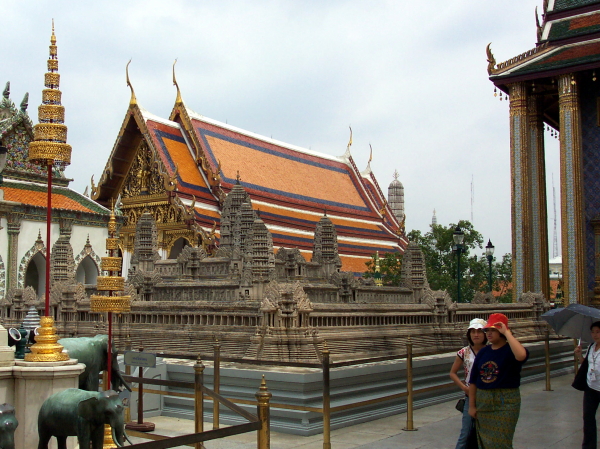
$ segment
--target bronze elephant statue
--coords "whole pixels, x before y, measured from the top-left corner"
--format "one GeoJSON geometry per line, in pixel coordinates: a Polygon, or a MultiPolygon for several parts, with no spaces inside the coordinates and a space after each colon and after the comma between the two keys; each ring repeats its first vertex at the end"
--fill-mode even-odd
{"type": "MultiPolygon", "coordinates": [[[[79,381],[79,388],[84,390],[93,391],[98,391],[100,380],[99,372],[107,370],[108,350],[108,336],[101,334],[94,337],[63,338],[57,341],[68,352],[71,358],[76,359],[81,363],[85,363],[86,369],[80,374],[79,381]]],[[[111,382],[113,390],[118,391],[121,386],[131,391],[131,388],[123,378],[119,370],[117,360],[117,352],[112,350],[112,357],[111,382]]]]}
{"type": "Polygon", "coordinates": [[[94,392],[77,389],[66,389],[49,397],[42,405],[38,417],[38,430],[39,440],[38,449],[47,449],[52,436],[56,437],[58,449],[66,449],[67,436],[77,436],[80,448],[89,448],[91,443],[93,449],[102,449],[104,438],[104,425],[109,423],[112,428],[112,436],[114,443],[119,447],[123,447],[125,438],[131,444],[125,432],[124,425],[124,408],[121,400],[115,391],[94,392]]]}

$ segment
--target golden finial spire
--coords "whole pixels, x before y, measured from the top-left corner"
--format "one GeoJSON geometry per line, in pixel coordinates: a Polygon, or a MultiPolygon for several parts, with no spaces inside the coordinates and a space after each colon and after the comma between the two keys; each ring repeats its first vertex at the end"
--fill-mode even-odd
{"type": "Polygon", "coordinates": [[[135,95],[134,90],[129,78],[128,68],[130,63],[131,63],[131,59],[130,59],[126,66],[126,78],[127,86],[130,87],[131,91],[130,105],[132,105],[137,104],[137,100],[135,95]]]}
{"type": "Polygon", "coordinates": [[[54,45],[56,44],[56,40],[54,24],[54,19],[52,19],[52,31],[51,40],[51,44],[54,45]]]}
{"type": "Polygon", "coordinates": [[[349,149],[352,144],[352,130],[351,126],[349,126],[350,132],[350,136],[349,141],[347,146],[348,150],[349,150],[349,149]]]}
{"type": "Polygon", "coordinates": [[[30,161],[46,166],[51,165],[65,166],[70,164],[71,152],[71,146],[67,144],[67,127],[64,123],[65,108],[61,105],[60,76],[58,72],[58,62],[56,40],[54,29],[54,21],[52,21],[52,31],[49,49],[49,58],[47,62],[48,71],[44,77],[46,89],[42,90],[42,103],[38,109],[38,115],[39,123],[34,126],[34,141],[29,143],[29,152],[28,157],[30,161]]]}
{"type": "Polygon", "coordinates": [[[175,85],[177,90],[176,103],[177,104],[183,103],[181,96],[179,87],[176,79],[175,72],[175,67],[177,60],[176,58],[173,65],[173,84],[175,85]]]}
{"type": "Polygon", "coordinates": [[[373,152],[371,144],[369,142],[370,151],[370,155],[368,163],[369,163],[369,165],[372,160],[373,152]]]}

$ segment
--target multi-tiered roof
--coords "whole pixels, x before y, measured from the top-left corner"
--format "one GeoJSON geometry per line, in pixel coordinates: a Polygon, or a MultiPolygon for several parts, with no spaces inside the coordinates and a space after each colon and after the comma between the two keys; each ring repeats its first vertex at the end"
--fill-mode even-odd
{"type": "Polygon", "coordinates": [[[504,62],[497,64],[491,52],[488,49],[488,71],[493,81],[498,85],[504,85],[513,82],[536,79],[542,75],[551,76],[597,68],[600,64],[600,1],[595,0],[545,0],[541,23],[537,19],[537,40],[536,47],[504,62]]]}
{"type": "Polygon", "coordinates": [[[220,228],[221,210],[226,195],[239,181],[251,198],[253,207],[260,210],[260,216],[271,233],[275,247],[299,248],[309,260],[316,226],[325,213],[334,224],[338,237],[339,252],[344,270],[358,272],[365,271],[365,262],[376,252],[399,252],[408,244],[398,221],[370,170],[361,175],[348,149],[344,155],[338,157],[322,154],[268,138],[203,116],[187,108],[183,102],[178,89],[176,102],[169,119],[158,117],[142,109],[138,104],[133,93],[128,112],[99,185],[94,187],[93,197],[102,205],[117,197],[123,188],[137,147],[145,139],[164,179],[169,182],[174,195],[185,205],[194,207],[194,221],[208,233],[216,223],[217,235],[220,228]]]}

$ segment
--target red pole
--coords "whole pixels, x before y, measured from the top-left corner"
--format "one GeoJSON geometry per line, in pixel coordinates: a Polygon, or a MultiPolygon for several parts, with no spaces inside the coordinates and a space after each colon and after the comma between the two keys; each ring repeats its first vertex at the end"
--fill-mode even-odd
{"type": "Polygon", "coordinates": [[[107,365],[107,389],[109,390],[112,388],[111,383],[111,379],[112,357],[112,312],[108,312],[108,332],[107,365]]]}
{"type": "Polygon", "coordinates": [[[48,174],[48,182],[47,205],[47,221],[46,244],[46,261],[45,284],[45,316],[49,317],[50,315],[49,308],[50,310],[50,243],[52,211],[51,207],[52,187],[52,168],[53,166],[50,162],[47,166],[48,174]]]}

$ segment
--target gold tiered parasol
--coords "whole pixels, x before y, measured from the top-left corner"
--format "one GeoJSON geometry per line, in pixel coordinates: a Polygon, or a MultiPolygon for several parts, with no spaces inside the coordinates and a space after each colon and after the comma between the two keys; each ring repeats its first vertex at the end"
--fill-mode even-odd
{"type": "Polygon", "coordinates": [[[40,319],[41,326],[35,343],[31,348],[31,353],[25,354],[25,361],[36,362],[48,362],[65,361],[69,359],[69,355],[62,352],[63,347],[57,343],[58,338],[54,324],[54,319],[50,315],[50,233],[52,218],[52,171],[54,166],[63,167],[70,164],[71,154],[71,146],[66,143],[67,133],[67,128],[64,124],[64,106],[61,105],[60,76],[58,72],[58,64],[56,40],[53,21],[52,26],[51,44],[49,48],[48,71],[45,75],[45,88],[42,93],[42,103],[38,109],[38,115],[39,123],[34,126],[34,140],[29,145],[29,161],[42,165],[47,167],[48,178],[47,197],[46,255],[45,290],[45,316],[40,319]]]}

